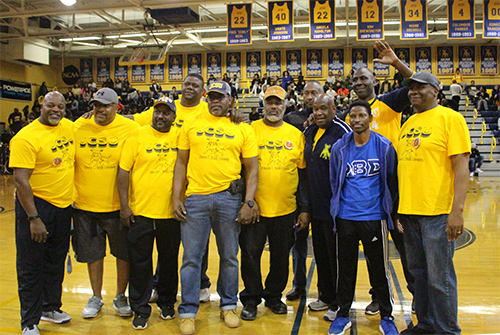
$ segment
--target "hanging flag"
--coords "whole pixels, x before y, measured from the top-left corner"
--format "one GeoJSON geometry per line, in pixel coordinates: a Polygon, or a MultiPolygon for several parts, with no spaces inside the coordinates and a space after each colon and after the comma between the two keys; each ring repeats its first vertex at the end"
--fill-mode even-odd
{"type": "Polygon", "coordinates": [[[341,71],[343,75],[344,73],[344,49],[329,49],[328,52],[328,71],[333,71],[335,75],[339,71],[341,71]]]}
{"type": "Polygon", "coordinates": [[[463,39],[465,38],[470,39],[475,39],[475,26],[474,19],[475,15],[474,8],[474,0],[447,0],[448,8],[448,32],[447,39],[463,39]]]}
{"type": "Polygon", "coordinates": [[[296,77],[300,75],[298,74],[302,71],[301,50],[287,50],[286,53],[286,70],[289,71],[290,75],[294,77],[296,77]]]}
{"type": "Polygon", "coordinates": [[[307,57],[306,72],[306,76],[311,77],[321,77],[323,76],[322,67],[322,49],[308,49],[306,52],[307,57]]]}
{"type": "Polygon", "coordinates": [[[110,58],[97,58],[97,82],[102,83],[106,81],[106,80],[110,78],[110,58]]]}
{"type": "Polygon", "coordinates": [[[229,76],[231,79],[235,73],[239,79],[240,77],[241,79],[241,52],[229,52],[227,53],[226,54],[226,74],[227,72],[229,76]]]}
{"type": "Polygon", "coordinates": [[[428,39],[427,13],[427,4],[426,0],[400,0],[400,39],[404,40],[407,39],[428,39]]]}
{"type": "Polygon", "coordinates": [[[218,52],[213,52],[215,53],[207,53],[207,62],[206,60],[207,68],[207,77],[212,74],[213,74],[216,79],[221,79],[222,77],[222,53],[218,52]]]}
{"type": "Polygon", "coordinates": [[[227,45],[248,45],[252,44],[252,36],[251,32],[252,22],[252,4],[227,4],[227,45]]]}
{"type": "Polygon", "coordinates": [[[488,45],[486,46],[481,46],[481,59],[480,57],[481,65],[481,74],[485,74],[489,75],[498,73],[498,61],[497,63],[498,47],[495,45],[488,45]]]}
{"type": "Polygon", "coordinates": [[[483,38],[489,38],[500,39],[500,0],[483,0],[483,38]]]}
{"type": "Polygon", "coordinates": [[[115,82],[117,79],[122,80],[128,78],[128,66],[120,66],[119,63],[120,57],[115,57],[115,76],[114,74],[115,82]]]}
{"type": "Polygon", "coordinates": [[[246,55],[246,69],[247,73],[246,77],[249,78],[253,78],[255,74],[259,75],[260,78],[261,74],[261,67],[262,63],[261,54],[260,50],[255,52],[247,52],[246,55]]]}
{"type": "Polygon", "coordinates": [[[93,59],[89,58],[84,58],[80,60],[80,70],[81,78],[84,82],[93,81],[93,59]]]}
{"type": "Polygon", "coordinates": [[[266,71],[267,73],[271,78],[276,76],[281,77],[282,73],[281,68],[281,55],[280,51],[266,51],[266,71]]]}
{"type": "Polygon", "coordinates": [[[437,71],[439,75],[448,74],[454,74],[455,70],[454,71],[453,52],[453,47],[451,46],[438,46],[437,49],[437,71]]]}
{"type": "Polygon", "coordinates": [[[384,19],[384,5],[383,0],[356,0],[357,14],[357,41],[368,40],[384,40],[384,29],[383,25],[384,19]]]}
{"type": "Polygon", "coordinates": [[[183,70],[183,55],[179,54],[175,55],[168,55],[168,75],[169,81],[181,81],[184,79],[183,70]]]}
{"type": "Polygon", "coordinates": [[[146,65],[132,65],[132,82],[145,82],[146,80],[146,65]]]}
{"type": "Polygon", "coordinates": [[[293,1],[279,1],[275,2],[268,2],[268,42],[294,41],[293,23],[294,25],[293,8],[293,1]]]}
{"type": "MultiPolygon", "coordinates": [[[[376,76],[381,76],[386,77],[384,76],[389,76],[390,72],[390,66],[382,63],[377,62],[373,62],[373,71],[376,76]]],[[[374,59],[379,58],[379,54],[377,50],[375,48],[373,51],[373,57],[374,59]]]]}
{"type": "Polygon", "coordinates": [[[395,53],[403,64],[404,64],[408,67],[410,67],[410,48],[394,48],[394,51],[395,53]]]}
{"type": "Polygon", "coordinates": [[[368,56],[367,58],[368,53],[368,49],[364,48],[353,48],[352,51],[352,59],[351,57],[352,63],[352,67],[355,71],[356,70],[363,67],[368,67],[368,56]]]}
{"type": "Polygon", "coordinates": [[[201,61],[202,57],[201,53],[197,53],[195,54],[188,54],[188,75],[191,74],[197,74],[201,76],[202,74],[202,66],[201,61]]]}
{"type": "Polygon", "coordinates": [[[432,51],[431,47],[416,47],[415,50],[415,67],[417,72],[421,71],[425,71],[432,72],[432,51]]]}
{"type": "Polygon", "coordinates": [[[335,12],[335,0],[325,0],[323,1],[309,1],[309,6],[310,26],[309,30],[310,34],[309,39],[310,41],[319,40],[336,40],[336,28],[335,23],[336,19],[335,12]]]}
{"type": "Polygon", "coordinates": [[[461,71],[462,74],[467,75],[472,75],[476,73],[475,68],[476,68],[475,63],[475,47],[473,46],[459,46],[458,49],[458,67],[461,71]]]}

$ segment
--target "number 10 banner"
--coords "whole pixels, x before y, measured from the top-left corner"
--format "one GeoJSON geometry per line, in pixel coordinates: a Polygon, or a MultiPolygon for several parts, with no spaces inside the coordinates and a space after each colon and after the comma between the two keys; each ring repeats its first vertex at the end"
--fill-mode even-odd
{"type": "Polygon", "coordinates": [[[426,0],[400,0],[400,22],[401,20],[400,28],[401,40],[409,39],[428,39],[427,12],[427,4],[426,0]]]}
{"type": "Polygon", "coordinates": [[[251,32],[252,20],[252,4],[241,4],[235,5],[227,4],[227,20],[228,24],[227,35],[227,45],[248,45],[252,44],[252,36],[251,32]]]}

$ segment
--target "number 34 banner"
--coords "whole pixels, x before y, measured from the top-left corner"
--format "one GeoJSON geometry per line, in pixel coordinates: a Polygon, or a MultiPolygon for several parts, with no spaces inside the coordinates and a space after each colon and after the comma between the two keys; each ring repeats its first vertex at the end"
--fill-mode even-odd
{"type": "Polygon", "coordinates": [[[427,4],[426,0],[400,0],[400,12],[401,20],[400,31],[402,40],[409,39],[428,39],[427,16],[427,4]]]}
{"type": "Polygon", "coordinates": [[[248,45],[252,44],[252,36],[251,32],[252,20],[252,4],[233,5],[229,4],[227,6],[227,20],[228,24],[227,37],[227,45],[233,45],[237,44],[242,45],[248,45]]]}
{"type": "Polygon", "coordinates": [[[383,0],[356,0],[357,12],[357,41],[370,40],[384,40],[384,30],[383,26],[384,18],[384,5],[383,0]]]}

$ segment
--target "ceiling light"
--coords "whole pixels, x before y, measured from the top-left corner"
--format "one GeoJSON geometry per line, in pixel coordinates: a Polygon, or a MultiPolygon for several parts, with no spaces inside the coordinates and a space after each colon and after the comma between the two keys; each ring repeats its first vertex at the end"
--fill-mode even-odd
{"type": "Polygon", "coordinates": [[[74,6],[72,5],[76,4],[76,0],[60,0],[62,4],[63,3],[66,6],[74,6]]]}

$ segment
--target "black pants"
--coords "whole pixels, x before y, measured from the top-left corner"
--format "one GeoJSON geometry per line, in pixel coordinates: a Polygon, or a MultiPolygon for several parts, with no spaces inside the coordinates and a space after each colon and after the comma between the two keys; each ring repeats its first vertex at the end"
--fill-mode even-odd
{"type": "Polygon", "coordinates": [[[168,305],[173,307],[176,301],[178,285],[178,257],[180,242],[180,223],[174,219],[152,219],[141,216],[135,216],[135,222],[131,226],[128,233],[128,248],[130,265],[129,288],[129,297],[132,310],[138,315],[148,319],[151,314],[151,308],[148,302],[150,298],[152,289],[153,267],[152,257],[153,247],[155,236],[158,253],[159,273],[159,279],[157,285],[158,299],[157,303],[160,308],[168,305]]]}
{"type": "Polygon", "coordinates": [[[385,221],[353,221],[336,218],[337,230],[338,254],[339,270],[337,298],[340,309],[337,315],[344,317],[348,317],[354,296],[357,276],[357,270],[359,241],[361,240],[368,265],[370,282],[373,286],[374,292],[379,301],[381,317],[391,316],[393,299],[391,281],[388,268],[388,236],[387,227],[385,221]]]}
{"type": "Polygon", "coordinates": [[[308,243],[309,229],[303,229],[299,231],[297,226],[295,228],[295,240],[293,248],[293,270],[294,274],[293,285],[294,288],[300,288],[305,289],[307,284],[307,266],[306,264],[308,252],[308,243]]]}
{"type": "Polygon", "coordinates": [[[316,260],[318,281],[317,283],[319,299],[330,306],[333,310],[337,308],[337,282],[337,257],[336,238],[333,229],[333,221],[323,221],[312,219],[312,236],[315,260],[316,260]]]}
{"type": "Polygon", "coordinates": [[[16,196],[15,206],[16,222],[16,245],[17,255],[16,259],[18,283],[18,290],[21,308],[21,327],[24,328],[39,323],[43,311],[59,310],[61,306],[62,284],[64,276],[65,261],[69,248],[72,211],[71,207],[59,208],[39,198],[34,197],[35,206],[49,234],[46,243],[37,243],[31,239],[30,223],[26,213],[16,196]]]}
{"type": "Polygon", "coordinates": [[[252,304],[256,305],[260,304],[262,298],[270,302],[276,301],[281,299],[282,293],[287,284],[289,269],[289,256],[290,250],[294,242],[294,225],[295,213],[272,218],[261,217],[259,222],[254,224],[242,225],[239,240],[241,251],[241,273],[245,288],[240,294],[240,299],[243,305],[252,304]],[[266,240],[266,236],[269,240],[270,260],[270,270],[265,282],[265,289],[263,288],[261,270],[261,258],[266,240]]]}

